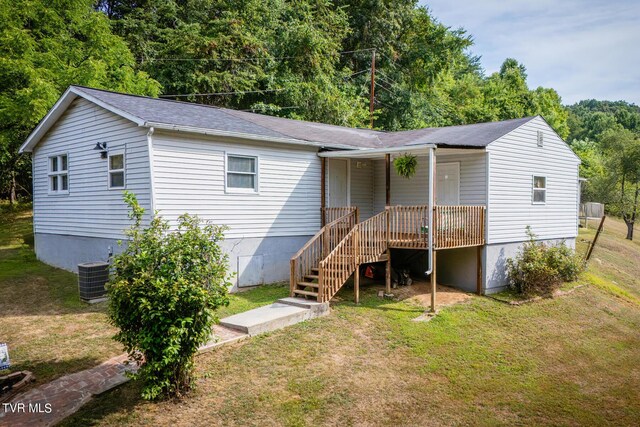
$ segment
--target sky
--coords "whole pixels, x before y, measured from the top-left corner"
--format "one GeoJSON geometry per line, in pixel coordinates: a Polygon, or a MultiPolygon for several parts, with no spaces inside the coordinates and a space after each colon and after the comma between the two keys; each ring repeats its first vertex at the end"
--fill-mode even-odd
{"type": "Polygon", "coordinates": [[[488,0],[466,1],[440,0],[420,0],[419,4],[427,6],[440,22],[452,28],[463,28],[474,37],[474,46],[469,50],[475,55],[481,56],[481,63],[487,75],[499,70],[504,58],[511,57],[524,64],[527,70],[529,88],[541,86],[556,89],[562,98],[564,104],[572,104],[582,99],[623,100],[640,105],[640,0],[611,0],[607,1],[583,0],[488,0]]]}

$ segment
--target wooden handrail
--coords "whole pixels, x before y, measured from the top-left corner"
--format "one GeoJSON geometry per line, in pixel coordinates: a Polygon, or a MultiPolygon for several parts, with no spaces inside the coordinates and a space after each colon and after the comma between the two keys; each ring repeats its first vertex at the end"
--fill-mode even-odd
{"type": "Polygon", "coordinates": [[[388,212],[384,211],[354,226],[351,230],[319,264],[319,282],[318,301],[322,302],[329,301],[342,286],[360,264],[364,262],[372,262],[377,261],[380,255],[387,250],[387,240],[386,225],[388,212]]]}
{"type": "MultiPolygon", "coordinates": [[[[484,245],[485,240],[484,231],[485,206],[447,206],[435,205],[434,210],[433,224],[434,232],[434,249],[444,249],[484,245]]],[[[428,207],[423,205],[417,206],[390,206],[385,209],[389,212],[389,246],[395,248],[420,249],[428,249],[428,207]]]]}
{"type": "Polygon", "coordinates": [[[353,227],[357,220],[357,208],[354,207],[344,208],[346,214],[330,222],[320,229],[290,260],[290,289],[292,297],[297,283],[302,281],[305,275],[311,274],[313,268],[317,266],[319,262],[327,256],[333,249],[348,233],[353,227]]]}
{"type": "MultiPolygon", "coordinates": [[[[427,249],[429,232],[434,232],[434,249],[448,249],[483,245],[485,241],[485,206],[435,206],[433,213],[433,230],[429,230],[429,207],[424,205],[417,206],[389,206],[382,212],[360,223],[357,223],[357,208],[331,208],[329,215],[333,215],[337,212],[347,212],[346,214],[330,222],[313,236],[291,259],[291,287],[292,295],[297,283],[306,275],[310,274],[312,267],[318,267],[318,301],[329,301],[342,286],[360,264],[376,262],[388,248],[427,249]]],[[[328,214],[325,208],[323,215],[328,214]]]]}
{"type": "Polygon", "coordinates": [[[424,205],[416,206],[389,206],[385,209],[389,212],[389,246],[396,248],[419,249],[428,248],[428,206],[424,205]]]}
{"type": "Polygon", "coordinates": [[[342,207],[333,207],[321,208],[321,213],[324,220],[324,224],[328,224],[334,221],[352,213],[352,212],[356,211],[356,207],[350,206],[344,206],[342,207]]]}
{"type": "Polygon", "coordinates": [[[435,237],[434,245],[436,249],[440,249],[457,248],[484,245],[485,241],[484,231],[485,213],[485,206],[441,206],[439,205],[435,207],[434,221],[435,237]]]}

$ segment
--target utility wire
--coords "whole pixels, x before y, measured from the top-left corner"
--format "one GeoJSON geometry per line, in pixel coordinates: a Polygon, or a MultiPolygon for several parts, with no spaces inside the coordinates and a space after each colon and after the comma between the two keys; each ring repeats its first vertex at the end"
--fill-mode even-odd
{"type": "Polygon", "coordinates": [[[217,96],[230,95],[241,94],[258,93],[279,92],[287,89],[281,88],[279,89],[253,90],[249,91],[233,91],[227,92],[205,93],[179,94],[175,94],[161,95],[158,97],[164,98],[179,97],[202,96],[217,96]]]}
{"type": "Polygon", "coordinates": [[[392,82],[397,85],[399,85],[399,83],[393,79],[388,76],[385,72],[381,71],[378,72],[381,74],[382,74],[383,78],[384,79],[388,80],[392,82]]]}
{"type": "Polygon", "coordinates": [[[366,73],[370,72],[370,69],[368,68],[354,73],[350,75],[343,78],[345,80],[351,79],[357,75],[364,73],[366,73]]]}
{"type": "MultiPolygon", "coordinates": [[[[297,59],[308,58],[312,55],[303,55],[301,56],[293,56],[271,57],[236,57],[214,58],[138,58],[140,62],[151,61],[233,61],[274,60],[297,59]]],[[[353,53],[371,51],[376,50],[373,48],[369,48],[363,49],[336,52],[340,55],[353,53]]],[[[320,55],[327,57],[333,55],[320,55]]]]}
{"type": "MultiPolygon", "coordinates": [[[[258,111],[262,111],[266,110],[263,108],[250,108],[252,109],[247,109],[235,110],[237,111],[252,112],[258,111]]],[[[301,108],[298,106],[288,106],[284,107],[276,107],[275,109],[279,110],[290,109],[294,109],[301,108]]]]}

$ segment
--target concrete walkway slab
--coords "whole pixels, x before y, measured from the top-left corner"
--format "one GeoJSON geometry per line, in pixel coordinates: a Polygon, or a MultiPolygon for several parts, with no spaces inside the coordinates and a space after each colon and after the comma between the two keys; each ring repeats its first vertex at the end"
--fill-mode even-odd
{"type": "Polygon", "coordinates": [[[329,304],[297,298],[283,298],[270,305],[261,307],[242,313],[231,316],[221,320],[220,325],[241,331],[251,336],[279,329],[310,319],[328,314],[329,310],[329,304]]]}
{"type": "Polygon", "coordinates": [[[239,330],[250,335],[254,335],[274,330],[297,323],[306,319],[310,311],[309,309],[276,302],[270,305],[258,308],[242,313],[231,316],[221,320],[220,325],[239,330]]]}

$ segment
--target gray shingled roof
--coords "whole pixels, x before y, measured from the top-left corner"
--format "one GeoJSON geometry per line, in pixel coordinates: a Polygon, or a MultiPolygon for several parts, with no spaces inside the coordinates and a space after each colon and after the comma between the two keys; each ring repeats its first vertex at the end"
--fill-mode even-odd
{"type": "Polygon", "coordinates": [[[449,147],[483,147],[532,119],[531,117],[495,122],[437,128],[427,128],[409,131],[387,132],[338,126],[276,117],[198,104],[124,94],[78,86],[74,86],[75,90],[95,98],[104,103],[146,122],[255,135],[261,137],[287,138],[323,144],[328,147],[337,146],[351,146],[355,148],[370,148],[393,147],[429,143],[449,147]]]}

